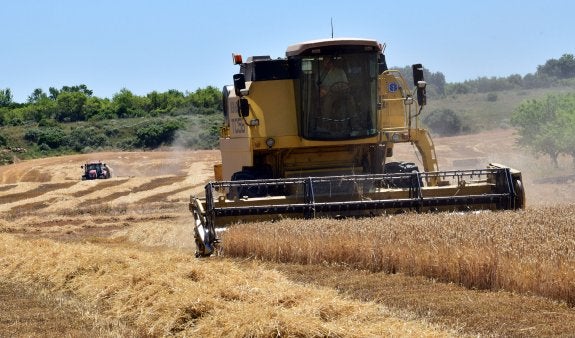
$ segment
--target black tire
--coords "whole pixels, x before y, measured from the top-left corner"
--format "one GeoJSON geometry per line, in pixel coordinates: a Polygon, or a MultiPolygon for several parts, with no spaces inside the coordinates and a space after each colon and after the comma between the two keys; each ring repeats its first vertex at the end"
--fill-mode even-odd
{"type": "MultiPolygon", "coordinates": [[[[410,173],[419,172],[418,166],[412,162],[389,162],[384,165],[384,173],[389,174],[406,174],[410,173]]],[[[412,177],[406,177],[402,178],[394,178],[386,182],[388,187],[401,188],[410,188],[416,186],[417,182],[418,181],[412,182],[412,177]]],[[[423,187],[423,182],[420,180],[419,184],[423,187]]]]}
{"type": "MultiPolygon", "coordinates": [[[[263,197],[269,195],[277,195],[281,189],[277,187],[270,187],[257,184],[251,185],[247,184],[240,187],[237,187],[235,192],[229,191],[233,198],[233,194],[240,198],[246,197],[250,198],[257,197],[263,197]]],[[[271,179],[272,177],[271,168],[264,168],[244,167],[242,171],[234,173],[231,178],[232,181],[244,181],[264,179],[271,179]]]]}
{"type": "Polygon", "coordinates": [[[514,182],[515,198],[514,203],[515,201],[514,209],[524,209],[525,207],[525,192],[522,181],[519,179],[515,179],[514,182]]]}

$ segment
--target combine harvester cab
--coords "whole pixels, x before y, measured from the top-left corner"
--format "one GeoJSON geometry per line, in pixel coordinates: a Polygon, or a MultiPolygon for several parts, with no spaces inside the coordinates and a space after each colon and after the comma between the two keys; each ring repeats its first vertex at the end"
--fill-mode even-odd
{"type": "Polygon", "coordinates": [[[234,55],[234,63],[240,65],[240,73],[234,75],[234,85],[223,87],[224,107],[224,124],[220,132],[220,149],[223,163],[214,165],[215,180],[206,184],[204,197],[192,196],[189,205],[195,221],[195,238],[198,257],[211,255],[220,243],[216,229],[238,222],[270,220],[282,218],[347,217],[370,216],[408,212],[491,210],[511,210],[525,208],[525,197],[520,171],[498,164],[491,164],[484,169],[439,171],[433,143],[428,131],[419,127],[419,117],[426,102],[423,68],[420,64],[413,65],[414,90],[410,90],[403,76],[397,71],[387,69],[382,45],[375,40],[361,39],[325,39],[305,42],[288,47],[285,58],[272,60],[269,56],[250,57],[245,63],[239,55],[234,55]],[[412,143],[419,151],[424,169],[421,173],[414,163],[385,162],[392,154],[395,143],[412,143]]]}

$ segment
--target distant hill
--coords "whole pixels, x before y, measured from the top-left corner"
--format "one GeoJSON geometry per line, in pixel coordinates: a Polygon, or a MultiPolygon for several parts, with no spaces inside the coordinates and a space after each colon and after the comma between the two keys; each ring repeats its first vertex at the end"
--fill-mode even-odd
{"type": "Polygon", "coordinates": [[[572,86],[560,85],[555,87],[531,89],[516,89],[485,93],[452,94],[441,97],[432,97],[428,99],[428,105],[424,110],[422,118],[425,119],[425,117],[435,111],[451,110],[456,113],[465,127],[467,133],[471,133],[498,128],[510,128],[510,118],[513,111],[520,103],[527,100],[540,99],[544,98],[547,94],[562,93],[566,93],[575,91],[575,82],[572,86]]]}

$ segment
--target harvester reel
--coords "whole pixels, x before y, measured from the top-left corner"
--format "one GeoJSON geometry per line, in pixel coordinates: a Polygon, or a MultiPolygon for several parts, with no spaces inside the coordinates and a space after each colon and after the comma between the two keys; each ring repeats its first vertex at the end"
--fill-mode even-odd
{"type": "Polygon", "coordinates": [[[215,230],[210,228],[207,223],[206,218],[203,214],[203,210],[201,204],[195,201],[194,205],[191,211],[193,215],[194,221],[194,235],[196,246],[195,257],[207,257],[214,253],[217,241],[215,237],[215,230]]]}

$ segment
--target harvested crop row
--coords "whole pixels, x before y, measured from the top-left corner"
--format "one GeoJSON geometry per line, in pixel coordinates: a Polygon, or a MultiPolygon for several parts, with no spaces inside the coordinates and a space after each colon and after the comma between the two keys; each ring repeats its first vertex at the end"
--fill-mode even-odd
{"type": "Polygon", "coordinates": [[[543,207],[517,212],[486,212],[465,214],[453,213],[429,214],[409,214],[387,217],[342,220],[324,219],[315,221],[285,220],[274,223],[258,223],[233,226],[223,234],[224,252],[226,256],[245,257],[255,257],[265,260],[303,264],[342,264],[361,269],[425,276],[441,281],[458,283],[470,288],[498,290],[502,289],[524,293],[531,293],[567,302],[571,306],[575,305],[575,233],[572,228],[575,223],[575,212],[572,205],[555,207],[543,207]]]}
{"type": "Polygon", "coordinates": [[[113,248],[90,244],[67,244],[46,240],[23,240],[12,235],[0,234],[0,280],[37,285],[48,283],[54,292],[65,292],[92,306],[99,308],[104,316],[122,321],[139,329],[142,335],[174,335],[212,337],[229,336],[259,337],[280,336],[339,336],[354,337],[377,336],[448,336],[454,334],[422,322],[402,320],[387,309],[377,304],[346,300],[332,290],[307,287],[290,282],[277,272],[263,269],[255,263],[247,269],[228,261],[216,259],[201,261],[186,253],[166,250],[143,250],[119,246],[113,248]]]}

